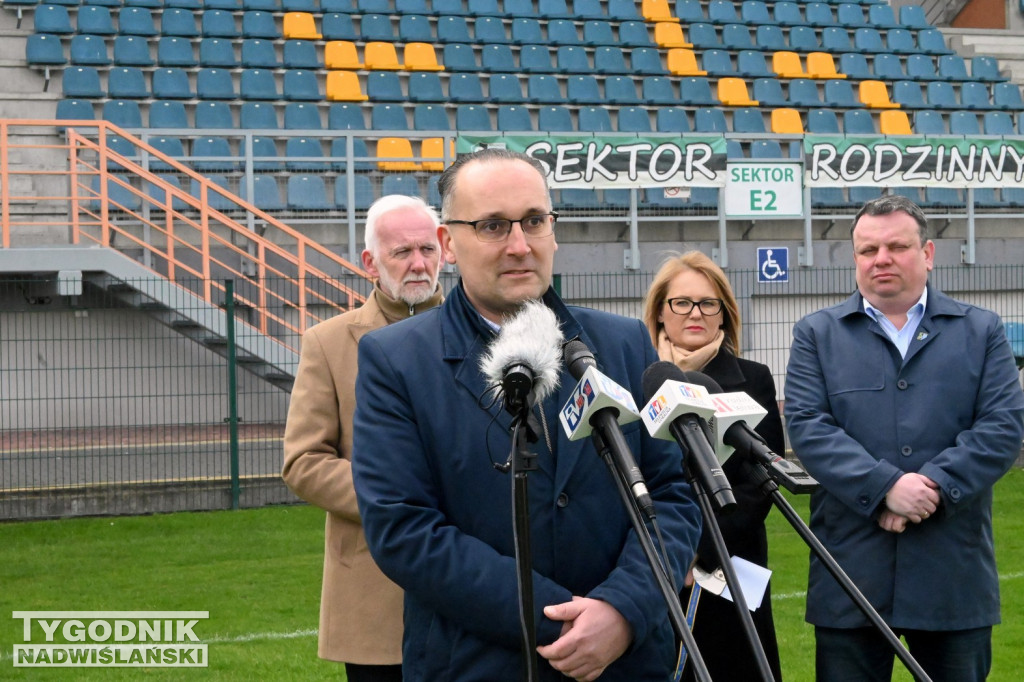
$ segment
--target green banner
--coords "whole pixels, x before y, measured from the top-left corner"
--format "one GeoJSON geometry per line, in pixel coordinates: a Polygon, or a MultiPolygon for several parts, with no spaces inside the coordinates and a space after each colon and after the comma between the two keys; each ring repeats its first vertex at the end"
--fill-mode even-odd
{"type": "Polygon", "coordinates": [[[961,188],[1018,187],[1024,179],[1024,138],[974,138],[959,136],[905,136],[893,137],[871,136],[819,136],[809,135],[804,137],[805,185],[812,187],[873,186],[878,187],[913,186],[943,186],[961,188]]]}
{"type": "Polygon", "coordinates": [[[482,133],[458,135],[457,154],[469,153],[483,147],[498,146],[528,154],[545,165],[551,187],[620,188],[662,187],[666,188],[719,187],[726,184],[726,142],[723,136],[698,135],[694,136],[667,136],[570,134],[556,135],[482,133]]]}

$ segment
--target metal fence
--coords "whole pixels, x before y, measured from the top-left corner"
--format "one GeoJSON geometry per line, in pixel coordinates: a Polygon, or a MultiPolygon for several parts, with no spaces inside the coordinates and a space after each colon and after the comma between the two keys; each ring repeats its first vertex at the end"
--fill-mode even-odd
{"type": "MultiPolygon", "coordinates": [[[[234,338],[187,336],[142,307],[129,307],[115,292],[89,287],[71,295],[61,290],[55,278],[0,279],[0,520],[247,507],[297,501],[281,483],[282,439],[289,397],[287,384],[269,382],[247,367],[253,360],[238,352],[240,339],[254,331],[246,322],[247,310],[228,311],[230,298],[221,309],[225,321],[235,318],[234,338]]],[[[787,283],[758,283],[756,271],[729,271],[743,317],[742,355],[766,363],[775,375],[781,399],[785,394],[785,374],[791,328],[804,314],[846,298],[855,289],[854,272],[848,268],[792,270],[787,283]]],[[[995,310],[1007,322],[1024,323],[1024,265],[937,267],[931,280],[953,297],[995,310]]],[[[652,273],[622,273],[556,276],[555,285],[567,301],[639,318],[652,273]]],[[[442,280],[446,291],[456,284],[455,274],[445,273],[442,280]]]]}

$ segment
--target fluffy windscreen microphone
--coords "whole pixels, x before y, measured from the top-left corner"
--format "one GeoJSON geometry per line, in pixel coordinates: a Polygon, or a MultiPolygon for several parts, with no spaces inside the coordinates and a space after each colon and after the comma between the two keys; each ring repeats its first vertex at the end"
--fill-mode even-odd
{"type": "Polygon", "coordinates": [[[519,311],[505,320],[498,335],[481,361],[481,370],[487,379],[489,385],[500,386],[504,395],[506,409],[515,414],[524,406],[541,401],[558,387],[561,366],[563,334],[553,311],[538,300],[532,300],[525,303],[519,311]]]}

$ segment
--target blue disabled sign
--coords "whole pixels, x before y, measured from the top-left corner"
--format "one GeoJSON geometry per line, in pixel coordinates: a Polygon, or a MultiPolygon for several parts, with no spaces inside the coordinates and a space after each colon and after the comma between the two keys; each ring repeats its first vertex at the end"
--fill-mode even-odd
{"type": "Polygon", "coordinates": [[[761,247],[757,248],[758,283],[775,282],[788,282],[788,247],[761,247]]]}

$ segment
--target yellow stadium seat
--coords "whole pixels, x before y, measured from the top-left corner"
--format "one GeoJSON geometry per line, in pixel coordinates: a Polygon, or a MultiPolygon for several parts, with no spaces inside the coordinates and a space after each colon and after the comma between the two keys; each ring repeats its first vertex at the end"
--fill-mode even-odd
{"type": "Polygon", "coordinates": [[[439,65],[433,45],[427,43],[413,42],[405,45],[403,53],[403,61],[406,69],[412,71],[439,71],[443,70],[443,66],[439,65]]]}
{"type": "Polygon", "coordinates": [[[317,31],[314,16],[308,12],[288,12],[284,14],[282,35],[284,39],[294,39],[317,40],[321,39],[322,35],[317,31]]]}
{"type": "Polygon", "coordinates": [[[908,135],[913,134],[909,118],[906,112],[901,110],[885,110],[880,113],[880,130],[883,135],[908,135]]]}
{"type": "Polygon", "coordinates": [[[678,23],[679,19],[672,14],[672,9],[669,4],[668,0],[642,0],[641,13],[645,20],[652,22],[673,22],[678,23]]]}
{"type": "Polygon", "coordinates": [[[807,76],[814,79],[843,79],[848,78],[846,74],[837,73],[834,58],[830,53],[820,52],[812,52],[807,55],[807,76]]]}
{"type": "Polygon", "coordinates": [[[654,38],[655,42],[659,47],[668,48],[693,48],[692,44],[686,41],[680,24],[665,21],[661,21],[654,24],[654,38]]]}
{"type": "Polygon", "coordinates": [[[392,43],[380,41],[373,41],[366,44],[364,48],[364,67],[368,70],[399,70],[403,68],[398,61],[396,46],[392,43]]]}
{"type": "Polygon", "coordinates": [[[800,78],[808,76],[803,69],[799,55],[795,52],[787,51],[779,51],[772,54],[772,67],[777,76],[781,78],[800,78]]]}
{"type": "MultiPolygon", "coordinates": [[[[421,148],[421,155],[424,160],[422,164],[423,169],[429,171],[444,171],[444,138],[428,138],[423,140],[421,148]]],[[[452,162],[455,158],[455,142],[453,138],[450,142],[450,146],[448,158],[452,162]]]]}
{"type": "Polygon", "coordinates": [[[363,64],[359,59],[355,43],[350,41],[335,40],[326,42],[324,56],[326,69],[331,70],[339,69],[348,70],[358,70],[363,68],[363,64]]]}
{"type": "Polygon", "coordinates": [[[722,104],[728,106],[758,106],[759,102],[755,100],[751,100],[749,96],[746,83],[744,79],[736,77],[727,77],[719,79],[717,86],[717,97],[722,104]]]}
{"type": "Polygon", "coordinates": [[[327,100],[332,101],[367,101],[369,97],[362,92],[358,76],[354,71],[328,71],[326,83],[327,100]]]}
{"type": "Polygon", "coordinates": [[[774,133],[787,134],[804,134],[804,129],[799,110],[790,108],[772,109],[771,116],[771,130],[774,133]]]}
{"type": "Polygon", "coordinates": [[[894,109],[899,108],[899,104],[891,102],[885,82],[876,80],[866,80],[859,83],[859,96],[860,100],[866,107],[876,109],[894,109]]]}
{"type": "Polygon", "coordinates": [[[699,69],[694,52],[692,50],[683,48],[673,48],[668,50],[667,63],[667,67],[670,74],[678,76],[703,76],[708,75],[706,71],[699,69]]]}
{"type": "Polygon", "coordinates": [[[421,169],[421,165],[413,160],[412,146],[410,140],[406,138],[387,137],[377,140],[376,155],[378,159],[389,159],[378,161],[378,169],[386,171],[416,171],[421,169]]]}

